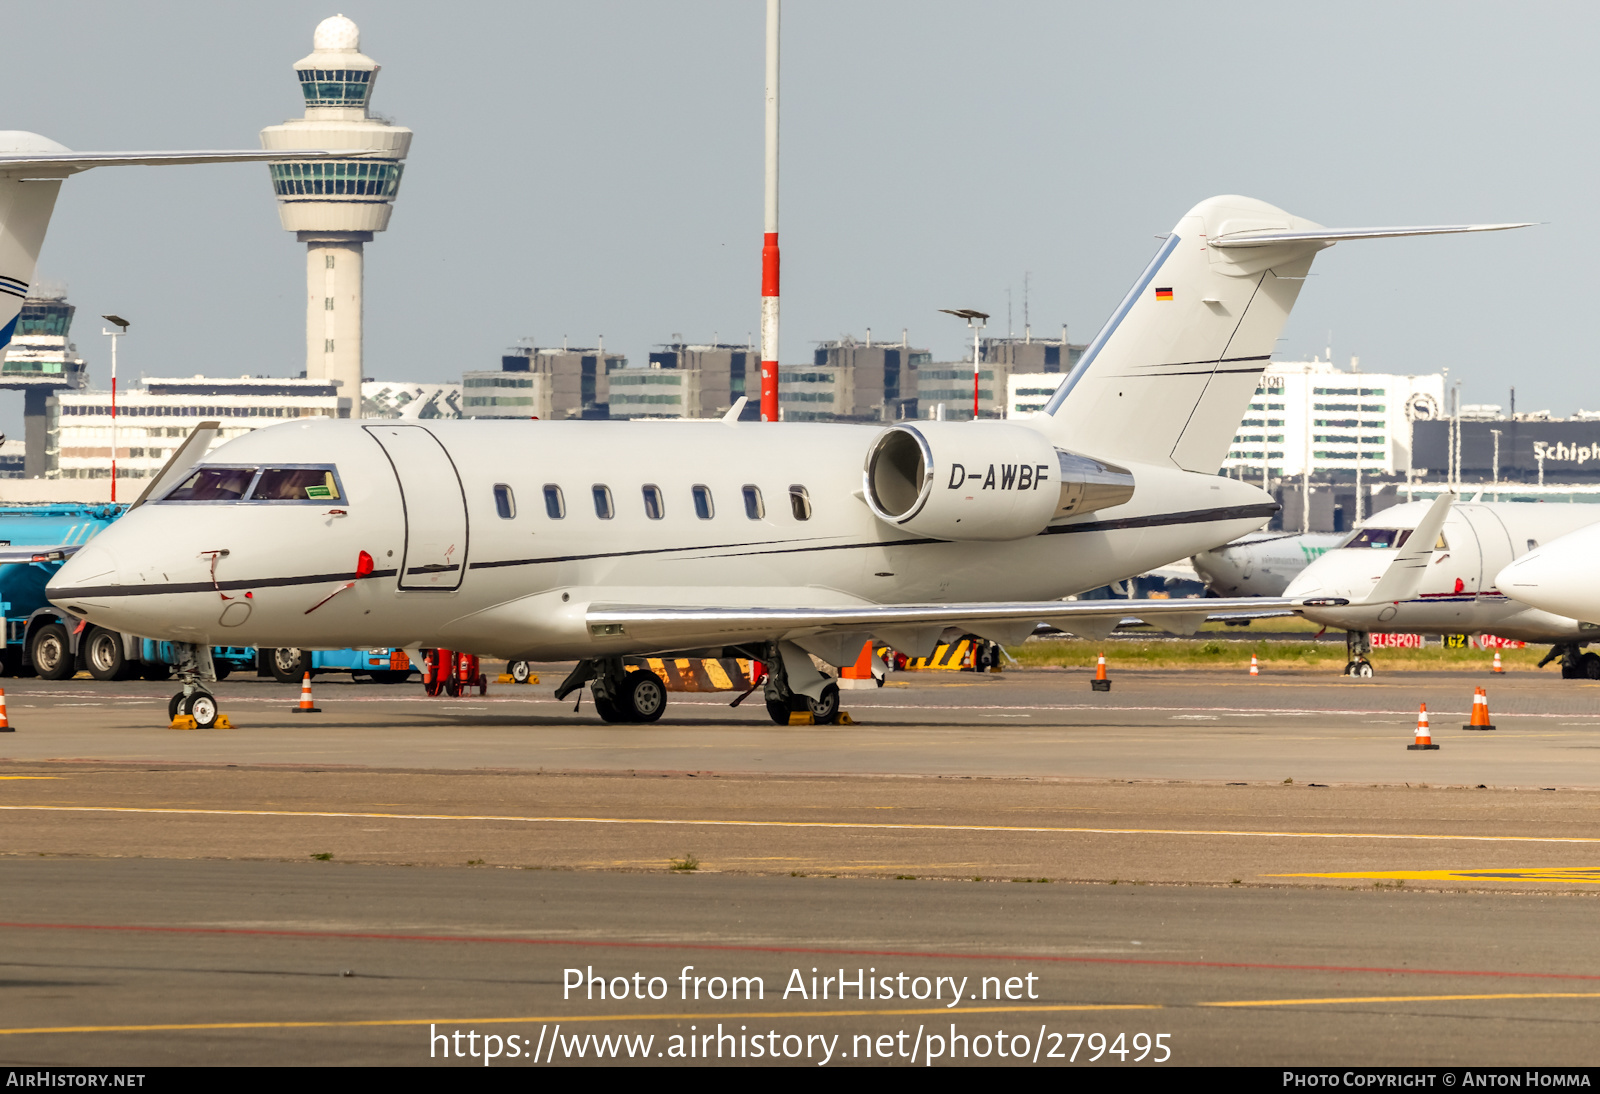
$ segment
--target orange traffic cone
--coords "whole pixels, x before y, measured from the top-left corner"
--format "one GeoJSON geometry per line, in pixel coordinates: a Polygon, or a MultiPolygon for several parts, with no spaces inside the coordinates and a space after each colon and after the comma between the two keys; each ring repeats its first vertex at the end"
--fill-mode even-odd
{"type": "Polygon", "coordinates": [[[1252,677],[1259,677],[1259,669],[1257,656],[1252,654],[1249,673],[1252,677]]]}
{"type": "Polygon", "coordinates": [[[14,728],[9,725],[8,719],[6,713],[4,690],[0,688],[0,732],[15,732],[14,728]]]}
{"type": "Polygon", "coordinates": [[[1501,655],[1498,647],[1494,652],[1492,672],[1499,674],[1504,672],[1501,659],[1501,655]]]}
{"type": "Polygon", "coordinates": [[[294,709],[294,713],[321,713],[320,708],[315,707],[313,703],[310,672],[306,672],[303,677],[301,697],[298,707],[294,709]]]}
{"type": "Polygon", "coordinates": [[[1431,738],[1426,708],[1426,704],[1422,703],[1420,707],[1414,743],[1408,746],[1408,750],[1438,750],[1440,746],[1431,742],[1431,738]]]}
{"type": "Polygon", "coordinates": [[[1474,690],[1473,707],[1469,724],[1463,726],[1464,730],[1492,731],[1496,728],[1489,720],[1486,693],[1485,688],[1479,687],[1474,690]]]}
{"type": "Polygon", "coordinates": [[[1105,658],[1103,652],[1099,652],[1095,677],[1091,682],[1092,691],[1110,691],[1111,683],[1107,676],[1105,658]]]}

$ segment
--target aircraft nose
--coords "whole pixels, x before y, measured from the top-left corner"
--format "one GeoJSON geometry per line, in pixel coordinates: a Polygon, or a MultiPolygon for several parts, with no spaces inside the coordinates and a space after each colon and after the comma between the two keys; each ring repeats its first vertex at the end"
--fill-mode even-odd
{"type": "Polygon", "coordinates": [[[1495,586],[1507,595],[1541,609],[1565,615],[1570,613],[1570,607],[1562,603],[1569,589],[1571,575],[1584,569],[1578,556],[1563,543],[1554,543],[1534,550],[1503,568],[1495,578],[1495,586]]]}
{"type": "Polygon", "coordinates": [[[46,596],[53,600],[72,597],[85,588],[96,585],[121,584],[117,561],[110,551],[97,543],[91,543],[68,559],[47,584],[46,596]]]}

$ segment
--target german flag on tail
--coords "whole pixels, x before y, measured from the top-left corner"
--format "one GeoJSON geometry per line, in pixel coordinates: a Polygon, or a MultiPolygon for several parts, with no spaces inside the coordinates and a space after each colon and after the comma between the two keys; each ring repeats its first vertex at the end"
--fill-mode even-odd
{"type": "Polygon", "coordinates": [[[1169,287],[1158,287],[1154,289],[1157,301],[1173,301],[1173,289],[1169,287]]]}

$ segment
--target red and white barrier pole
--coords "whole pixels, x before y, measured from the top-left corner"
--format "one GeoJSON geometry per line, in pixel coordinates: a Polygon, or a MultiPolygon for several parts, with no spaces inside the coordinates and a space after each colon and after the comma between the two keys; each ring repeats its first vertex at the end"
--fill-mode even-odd
{"type": "Polygon", "coordinates": [[[761,367],[760,412],[762,421],[777,421],[779,417],[779,283],[780,260],[778,237],[778,105],[780,0],[767,0],[765,114],[765,190],[762,262],[761,367]]]}

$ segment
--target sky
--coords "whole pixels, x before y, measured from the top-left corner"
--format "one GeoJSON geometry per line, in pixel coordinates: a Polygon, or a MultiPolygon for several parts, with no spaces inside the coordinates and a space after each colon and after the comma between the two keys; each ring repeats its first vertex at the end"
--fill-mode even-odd
{"type": "MultiPolygon", "coordinates": [[[[1357,355],[1365,372],[1431,373],[1448,366],[1467,402],[1504,403],[1515,384],[1518,410],[1600,408],[1595,372],[1596,220],[1597,5],[1542,3],[1073,3],[1024,0],[792,0],[784,6],[781,124],[782,361],[807,362],[817,340],[901,335],[949,360],[969,353],[965,326],[937,309],[969,306],[992,313],[990,334],[1014,330],[1088,341],[1186,209],[1212,194],[1248,194],[1330,227],[1535,220],[1537,227],[1492,235],[1344,243],[1320,255],[1276,356],[1357,355]]],[[[641,363],[656,342],[755,338],[759,320],[765,4],[757,0],[543,3],[338,0],[361,29],[361,50],[382,64],[372,109],[416,133],[390,228],[366,247],[366,374],[384,380],[458,380],[463,370],[493,368],[508,344],[604,343],[641,363]]],[[[106,386],[108,349],[95,317],[113,311],[133,323],[119,351],[119,375],[295,375],[304,369],[304,248],[280,227],[265,165],[96,169],[66,182],[40,261],[39,276],[66,283],[79,310],[74,335],[96,387],[106,386]]],[[[258,131],[304,110],[292,70],[331,3],[57,2],[6,7],[5,128],[37,131],[79,151],[258,147],[258,131]]],[[[0,430],[20,436],[22,395],[0,392],[0,430]]]]}

